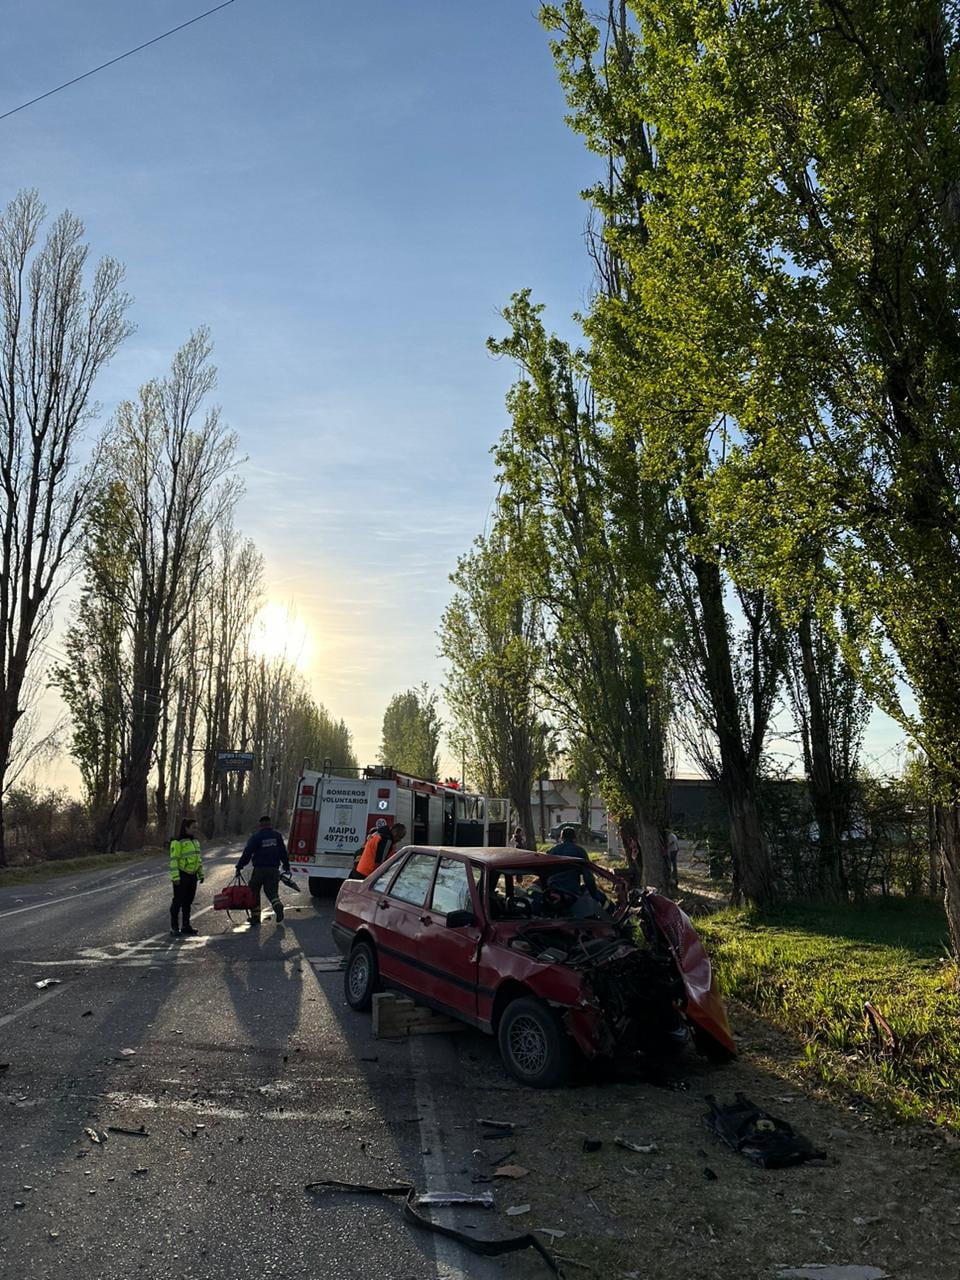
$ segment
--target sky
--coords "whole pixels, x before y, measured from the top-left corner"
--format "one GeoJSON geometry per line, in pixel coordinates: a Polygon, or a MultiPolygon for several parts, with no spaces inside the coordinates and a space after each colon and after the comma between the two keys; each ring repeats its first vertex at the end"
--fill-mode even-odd
{"type": "MultiPolygon", "coordinates": [[[[571,337],[571,315],[587,303],[592,270],[582,242],[586,211],[579,192],[594,179],[596,162],[564,122],[565,106],[534,0],[372,0],[355,7],[321,0],[235,0],[227,8],[79,84],[0,122],[0,203],[34,186],[53,213],[67,207],[85,222],[93,255],[108,253],[124,263],[136,330],[97,385],[102,420],[143,382],[164,372],[179,343],[199,324],[212,329],[223,416],[238,433],[246,487],[236,524],[265,554],[272,619],[291,606],[308,636],[303,661],[316,698],[350,727],[361,764],[375,760],[384,708],[394,693],[424,681],[437,688],[443,676],[435,632],[451,590],[447,576],[488,520],[495,496],[491,448],[505,425],[504,396],[517,371],[486,353],[486,337],[504,331],[498,313],[516,290],[529,286],[548,309],[547,322],[571,337]]],[[[205,10],[212,0],[6,0],[1,113],[205,10]]],[[[891,725],[876,722],[867,747],[886,752],[900,736],[891,725]]]]}

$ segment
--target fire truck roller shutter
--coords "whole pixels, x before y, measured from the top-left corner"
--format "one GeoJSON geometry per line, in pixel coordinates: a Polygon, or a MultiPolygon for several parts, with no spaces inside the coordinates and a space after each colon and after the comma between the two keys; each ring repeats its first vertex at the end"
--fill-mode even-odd
{"type": "Polygon", "coordinates": [[[431,795],[429,799],[428,837],[426,842],[434,847],[444,844],[444,803],[442,795],[431,795]]]}

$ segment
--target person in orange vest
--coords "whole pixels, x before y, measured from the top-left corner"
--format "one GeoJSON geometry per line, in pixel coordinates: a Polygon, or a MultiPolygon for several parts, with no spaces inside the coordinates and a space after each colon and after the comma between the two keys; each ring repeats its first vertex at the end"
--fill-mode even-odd
{"type": "Polygon", "coordinates": [[[391,831],[385,819],[380,818],[368,836],[356,867],[356,876],[366,879],[392,853],[405,833],[405,827],[401,824],[396,824],[391,831]]]}

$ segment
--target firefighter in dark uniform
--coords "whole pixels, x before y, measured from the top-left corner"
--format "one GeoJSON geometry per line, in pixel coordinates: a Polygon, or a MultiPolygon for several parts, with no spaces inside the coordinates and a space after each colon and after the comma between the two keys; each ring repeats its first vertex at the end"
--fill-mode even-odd
{"type": "Polygon", "coordinates": [[[269,814],[260,817],[258,830],[251,836],[236,867],[238,873],[250,861],[253,868],[249,883],[255,897],[255,903],[251,911],[251,925],[260,925],[261,907],[260,895],[262,889],[273,908],[277,924],[283,920],[284,910],[279,894],[279,880],[281,868],[286,875],[290,874],[289,858],[283,838],[278,831],[274,829],[269,814]]]}

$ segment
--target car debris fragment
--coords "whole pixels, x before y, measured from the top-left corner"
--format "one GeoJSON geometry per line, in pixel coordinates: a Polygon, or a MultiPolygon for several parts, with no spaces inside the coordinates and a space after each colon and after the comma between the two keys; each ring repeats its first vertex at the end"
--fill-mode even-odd
{"type": "Polygon", "coordinates": [[[614,1140],[616,1146],[622,1149],[639,1154],[652,1154],[658,1152],[659,1148],[657,1142],[652,1142],[645,1144],[638,1144],[622,1136],[618,1135],[614,1140]]]}
{"type": "Polygon", "coordinates": [[[493,1194],[489,1192],[474,1193],[454,1191],[436,1191],[417,1194],[417,1204],[438,1207],[457,1205],[466,1205],[492,1209],[495,1205],[493,1194]]]}
{"type": "Polygon", "coordinates": [[[497,1178],[519,1179],[528,1175],[529,1170],[521,1165],[513,1164],[504,1164],[495,1169],[493,1176],[497,1178]]]}
{"type": "Polygon", "coordinates": [[[889,1273],[878,1267],[852,1264],[839,1265],[835,1264],[804,1264],[798,1267],[781,1267],[777,1273],[778,1280],[889,1280],[889,1273]]]}
{"type": "Polygon", "coordinates": [[[387,1187],[350,1183],[332,1179],[325,1179],[306,1184],[305,1189],[310,1194],[337,1192],[354,1195],[374,1195],[388,1197],[403,1197],[403,1213],[406,1220],[417,1228],[427,1230],[453,1240],[474,1253],[485,1256],[498,1256],[531,1248],[539,1254],[553,1275],[564,1280],[564,1274],[556,1259],[536,1236],[530,1233],[494,1240],[478,1239],[464,1232],[433,1221],[416,1211],[420,1199],[413,1184],[402,1183],[387,1187]]]}
{"type": "Polygon", "coordinates": [[[705,1096],[710,1109],[703,1117],[707,1127],[731,1147],[759,1167],[768,1169],[789,1167],[811,1160],[826,1159],[826,1152],[815,1148],[808,1139],[795,1132],[789,1123],[764,1111],[747,1098],[742,1092],[737,1092],[734,1103],[723,1106],[711,1095],[705,1096]]]}
{"type": "Polygon", "coordinates": [[[62,980],[57,978],[46,978],[35,982],[35,987],[41,991],[50,987],[62,984],[62,980]]]}

